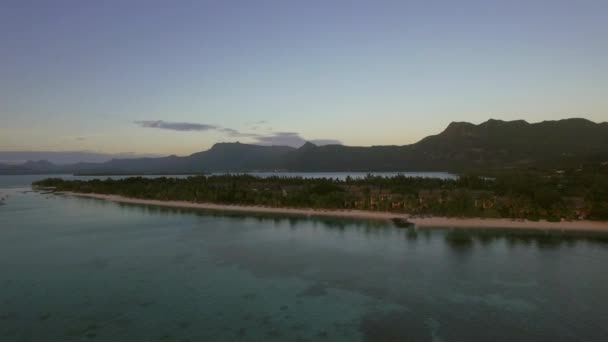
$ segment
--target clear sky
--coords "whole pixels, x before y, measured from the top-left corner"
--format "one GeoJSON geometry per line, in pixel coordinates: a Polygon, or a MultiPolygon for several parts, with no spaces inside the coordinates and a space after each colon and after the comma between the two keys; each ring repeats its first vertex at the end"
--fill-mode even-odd
{"type": "Polygon", "coordinates": [[[536,121],[582,116],[597,122],[608,120],[608,0],[395,1],[316,0],[296,1],[228,0],[168,1],[143,0],[63,1],[0,0],[0,150],[88,150],[112,153],[127,152],[175,154],[183,155],[206,149],[216,142],[229,141],[300,144],[303,138],[321,143],[338,141],[348,145],[408,144],[441,130],[452,121],[482,122],[490,118],[536,121]]]}

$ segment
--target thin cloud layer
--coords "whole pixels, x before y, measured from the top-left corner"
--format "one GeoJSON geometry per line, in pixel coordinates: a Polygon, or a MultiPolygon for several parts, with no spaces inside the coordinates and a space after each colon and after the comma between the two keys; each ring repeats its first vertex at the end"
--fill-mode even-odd
{"type": "MultiPolygon", "coordinates": [[[[251,133],[247,132],[242,132],[235,129],[209,124],[181,122],[172,122],[160,120],[144,120],[133,122],[143,128],[153,128],[185,132],[198,131],[202,132],[211,131],[215,131],[234,138],[251,138],[254,144],[265,145],[279,145],[297,147],[302,146],[307,140],[317,145],[341,144],[341,141],[334,139],[316,139],[308,140],[304,138],[297,132],[274,132],[266,134],[251,133]]],[[[265,121],[260,121],[255,124],[267,123],[265,121]]]]}
{"type": "Polygon", "coordinates": [[[236,130],[229,128],[220,128],[219,131],[228,135],[232,137],[255,137],[259,136],[258,134],[254,133],[250,133],[240,132],[236,130]]]}
{"type": "Polygon", "coordinates": [[[222,129],[220,127],[213,125],[195,123],[179,122],[168,122],[161,120],[145,120],[143,121],[135,121],[136,124],[142,127],[147,128],[156,128],[169,130],[182,131],[199,131],[218,130],[222,129]]]}
{"type": "Polygon", "coordinates": [[[278,132],[271,135],[262,136],[258,136],[254,139],[258,144],[265,145],[284,145],[296,147],[299,147],[303,145],[308,141],[318,145],[341,144],[341,141],[333,139],[318,139],[308,140],[302,137],[299,133],[293,132],[278,132]]]}
{"type": "Polygon", "coordinates": [[[342,141],[334,139],[313,139],[309,141],[316,145],[320,146],[327,145],[341,145],[343,144],[342,141]]]}
{"type": "Polygon", "coordinates": [[[160,120],[145,120],[141,121],[134,121],[134,123],[144,128],[153,128],[178,131],[182,132],[201,131],[217,131],[233,137],[252,137],[258,135],[251,133],[243,133],[234,129],[222,127],[217,125],[185,122],[172,122],[160,120]]]}

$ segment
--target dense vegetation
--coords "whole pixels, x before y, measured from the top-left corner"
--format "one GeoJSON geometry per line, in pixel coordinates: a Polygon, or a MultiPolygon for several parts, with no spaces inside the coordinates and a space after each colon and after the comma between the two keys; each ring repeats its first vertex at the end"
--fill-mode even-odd
{"type": "Polygon", "coordinates": [[[182,179],[161,177],[157,178],[134,177],[118,180],[67,181],[55,178],[40,181],[33,184],[42,187],[54,187],[56,191],[69,191],[85,193],[115,194],[136,198],[231,204],[305,208],[354,209],[377,211],[406,212],[415,215],[436,215],[447,216],[525,218],[532,220],[546,219],[551,221],[585,219],[608,220],[608,165],[603,164],[592,167],[551,171],[525,170],[463,175],[456,179],[410,178],[403,176],[388,178],[371,176],[361,179],[348,178],[344,180],[328,179],[282,178],[278,177],[262,178],[246,175],[195,176],[182,179]]]}

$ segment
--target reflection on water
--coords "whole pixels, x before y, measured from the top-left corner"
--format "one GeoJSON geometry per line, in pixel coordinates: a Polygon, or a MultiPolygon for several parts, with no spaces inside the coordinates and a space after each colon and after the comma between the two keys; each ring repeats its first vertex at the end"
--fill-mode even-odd
{"type": "Polygon", "coordinates": [[[79,340],[112,341],[122,340],[179,341],[223,340],[278,341],[427,341],[600,340],[608,334],[606,267],[608,260],[608,239],[606,235],[571,232],[481,229],[431,229],[399,228],[385,221],[238,213],[120,204],[91,199],[44,195],[15,191],[0,210],[0,340],[63,341],[79,340]]]}

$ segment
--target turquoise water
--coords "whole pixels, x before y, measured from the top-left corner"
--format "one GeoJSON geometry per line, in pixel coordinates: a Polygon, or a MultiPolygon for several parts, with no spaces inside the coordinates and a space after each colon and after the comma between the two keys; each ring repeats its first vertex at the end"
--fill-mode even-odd
{"type": "Polygon", "coordinates": [[[434,229],[430,230],[400,229],[379,221],[240,215],[228,213],[164,209],[29,192],[6,178],[0,187],[0,197],[8,197],[0,208],[0,341],[489,341],[604,341],[608,335],[608,237],[604,235],[580,235],[538,232],[434,229]]]}

